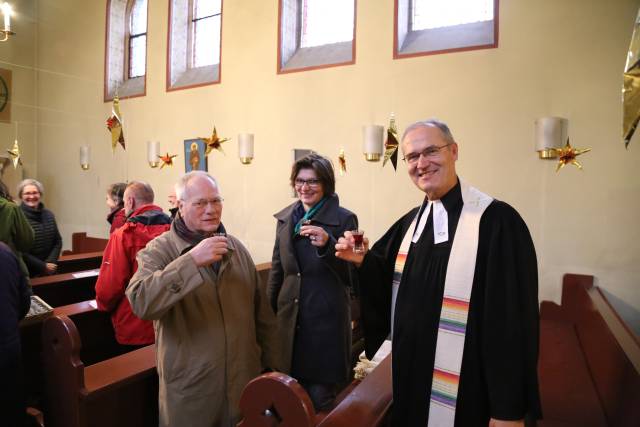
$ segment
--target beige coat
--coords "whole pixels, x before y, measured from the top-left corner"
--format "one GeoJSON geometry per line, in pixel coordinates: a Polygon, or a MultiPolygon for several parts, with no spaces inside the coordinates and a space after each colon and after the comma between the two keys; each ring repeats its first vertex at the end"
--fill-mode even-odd
{"type": "Polygon", "coordinates": [[[238,405],[241,392],[248,381],[260,374],[264,367],[278,369],[279,365],[275,353],[275,317],[268,303],[253,262],[246,248],[234,237],[228,236],[228,253],[223,258],[217,278],[212,268],[198,268],[189,253],[182,254],[190,245],[180,238],[173,228],[152,241],[137,255],[138,269],[129,284],[126,293],[135,314],[142,318],[154,321],[157,351],[157,366],[160,384],[159,398],[160,426],[219,427],[235,427],[240,417],[238,405]]]}

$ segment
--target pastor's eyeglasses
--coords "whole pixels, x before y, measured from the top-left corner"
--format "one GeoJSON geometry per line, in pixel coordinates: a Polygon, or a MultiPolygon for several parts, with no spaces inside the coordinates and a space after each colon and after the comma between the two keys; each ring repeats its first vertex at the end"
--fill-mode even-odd
{"type": "Polygon", "coordinates": [[[438,157],[441,149],[452,145],[452,143],[447,143],[447,144],[440,146],[433,145],[426,148],[422,151],[417,153],[410,153],[406,155],[403,159],[405,161],[410,165],[416,164],[421,156],[431,159],[438,157]]]}

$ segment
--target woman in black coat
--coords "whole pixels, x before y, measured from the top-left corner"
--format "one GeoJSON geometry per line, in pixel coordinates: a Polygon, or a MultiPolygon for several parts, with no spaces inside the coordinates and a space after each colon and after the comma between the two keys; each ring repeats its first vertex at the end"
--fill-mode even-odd
{"type": "Polygon", "coordinates": [[[21,200],[21,208],[32,228],[34,232],[34,243],[29,251],[23,253],[23,258],[28,269],[31,277],[56,273],[58,260],[62,246],[62,241],[54,215],[50,210],[46,209],[41,201],[44,191],[42,184],[38,181],[34,179],[25,179],[18,185],[18,195],[21,200]]]}
{"type": "Polygon", "coordinates": [[[350,294],[352,272],[350,264],[335,258],[335,243],[344,231],[358,229],[357,215],[339,206],[338,197],[335,193],[335,177],[330,160],[316,154],[311,154],[293,163],[290,180],[299,200],[274,215],[277,220],[276,238],[267,289],[271,305],[278,318],[278,327],[285,369],[307,390],[317,410],[325,407],[333,401],[336,385],[349,379],[351,343],[350,294]]]}

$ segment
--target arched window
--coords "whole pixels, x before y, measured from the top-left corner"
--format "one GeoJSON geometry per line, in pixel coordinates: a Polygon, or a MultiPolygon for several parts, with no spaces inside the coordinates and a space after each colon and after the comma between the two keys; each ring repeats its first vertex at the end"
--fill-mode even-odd
{"type": "Polygon", "coordinates": [[[394,58],[465,50],[491,48],[497,47],[498,31],[498,0],[396,0],[396,13],[394,51],[394,58]]]}
{"type": "Polygon", "coordinates": [[[167,90],[177,90],[220,82],[220,56],[222,13],[222,0],[170,0],[168,57],[167,78],[167,90]]]}
{"type": "Polygon", "coordinates": [[[355,60],[355,26],[356,4],[355,0],[280,0],[278,60],[278,72],[283,73],[338,65],[353,64],[355,60]]]}
{"type": "Polygon", "coordinates": [[[134,78],[146,75],[146,58],[147,24],[147,0],[130,0],[128,19],[127,51],[128,53],[128,78],[134,78]]]}
{"type": "Polygon", "coordinates": [[[111,100],[117,93],[121,99],[138,96],[143,96],[146,92],[146,66],[147,36],[147,0],[107,0],[107,7],[104,98],[105,102],[111,100]]]}

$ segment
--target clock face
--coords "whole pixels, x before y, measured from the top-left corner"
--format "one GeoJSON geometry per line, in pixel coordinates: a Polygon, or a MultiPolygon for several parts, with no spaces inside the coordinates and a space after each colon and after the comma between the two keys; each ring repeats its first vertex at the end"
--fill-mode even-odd
{"type": "Polygon", "coordinates": [[[0,112],[4,111],[9,99],[9,90],[6,82],[2,76],[0,76],[0,112]]]}

